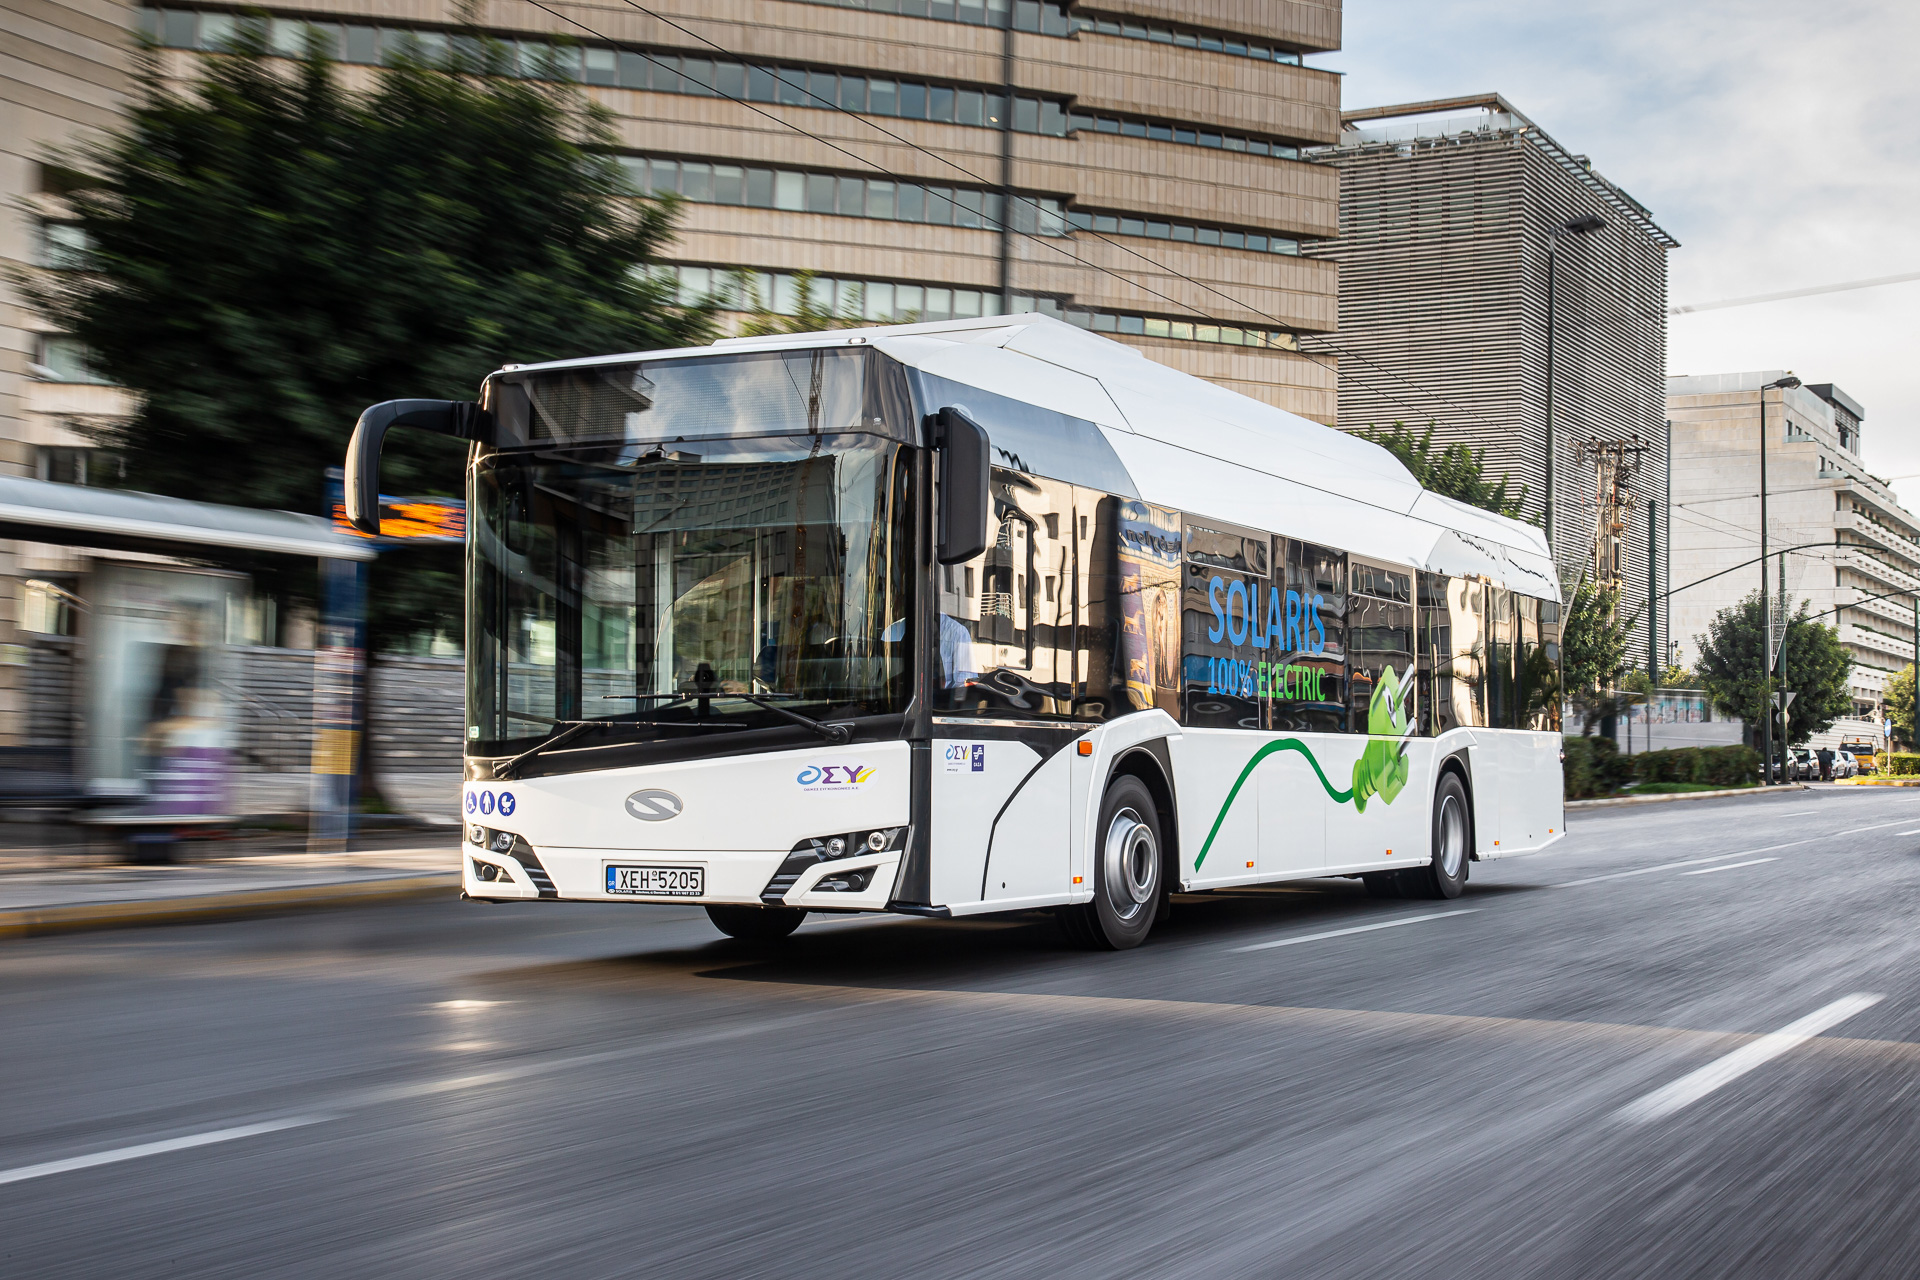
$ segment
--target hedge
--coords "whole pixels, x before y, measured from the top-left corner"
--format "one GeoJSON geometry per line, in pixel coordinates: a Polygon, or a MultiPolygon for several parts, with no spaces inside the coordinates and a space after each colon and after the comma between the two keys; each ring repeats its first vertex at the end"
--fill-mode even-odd
{"type": "MultiPolygon", "coordinates": [[[[1612,739],[1582,736],[1565,738],[1564,794],[1567,799],[1580,799],[1611,794],[1634,782],[1687,783],[1726,787],[1755,785],[1759,782],[1760,754],[1750,747],[1684,748],[1622,756],[1612,739]]],[[[1920,773],[1920,754],[1905,758],[1915,762],[1909,772],[1920,773]]]]}
{"type": "Polygon", "coordinates": [[[1888,753],[1878,757],[1877,765],[1882,773],[1893,776],[1913,776],[1920,775],[1920,754],[1912,753],[1888,753]]]}

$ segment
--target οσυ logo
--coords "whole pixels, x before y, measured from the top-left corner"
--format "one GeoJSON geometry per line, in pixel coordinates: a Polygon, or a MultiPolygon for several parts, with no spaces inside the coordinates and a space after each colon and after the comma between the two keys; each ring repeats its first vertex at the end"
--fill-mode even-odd
{"type": "Polygon", "coordinates": [[[668,820],[680,815],[685,807],[681,798],[671,791],[656,788],[637,791],[629,795],[625,801],[625,806],[630,815],[642,821],[654,822],[668,820]]]}

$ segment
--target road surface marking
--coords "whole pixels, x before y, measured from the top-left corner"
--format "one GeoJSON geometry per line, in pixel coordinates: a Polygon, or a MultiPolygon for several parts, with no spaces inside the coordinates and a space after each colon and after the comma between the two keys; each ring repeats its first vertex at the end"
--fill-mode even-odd
{"type": "Polygon", "coordinates": [[[1245,953],[1295,945],[1438,919],[1473,913],[1480,909],[1469,908],[1457,910],[1423,914],[1382,922],[1345,928],[1245,946],[1230,948],[1233,953],[1245,953]]]}
{"type": "Polygon", "coordinates": [[[1898,825],[1907,820],[1903,819],[1895,821],[1849,829],[1832,833],[1836,836],[1872,831],[1898,825]]]}
{"type": "Polygon", "coordinates": [[[1731,863],[1681,873],[1687,875],[1693,875],[1708,874],[1776,861],[1776,858],[1763,858],[1742,862],[1731,863]]]}
{"type": "Polygon", "coordinates": [[[1898,836],[1902,837],[1916,835],[1920,835],[1920,829],[1913,830],[1896,833],[1898,836]]]}
{"type": "Polygon", "coordinates": [[[1574,887],[1689,867],[1716,863],[1760,853],[1766,853],[1815,842],[1816,837],[1716,856],[1684,860],[1563,882],[1550,886],[1563,888],[1574,887]]]}
{"type": "Polygon", "coordinates": [[[1729,1054],[1678,1079],[1620,1109],[1619,1117],[1636,1123],[1665,1118],[1883,1000],[1881,994],[1855,993],[1821,1008],[1772,1033],[1763,1035],[1729,1054]]]}
{"type": "Polygon", "coordinates": [[[71,1171],[236,1140],[267,1133],[314,1124],[333,1117],[325,1115],[306,1115],[228,1128],[14,1168],[0,1171],[0,1184],[23,1181],[71,1171]]]}

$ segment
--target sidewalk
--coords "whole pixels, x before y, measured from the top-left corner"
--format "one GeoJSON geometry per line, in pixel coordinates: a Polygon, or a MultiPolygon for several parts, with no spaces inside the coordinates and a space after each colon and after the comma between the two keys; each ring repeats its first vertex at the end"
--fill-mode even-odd
{"type": "Polygon", "coordinates": [[[458,835],[426,838],[410,847],[340,854],[272,853],[222,857],[166,866],[103,865],[91,862],[55,869],[39,859],[12,871],[0,864],[0,939],[44,932],[207,919],[276,910],[354,904],[413,896],[457,894],[460,880],[458,835]]]}

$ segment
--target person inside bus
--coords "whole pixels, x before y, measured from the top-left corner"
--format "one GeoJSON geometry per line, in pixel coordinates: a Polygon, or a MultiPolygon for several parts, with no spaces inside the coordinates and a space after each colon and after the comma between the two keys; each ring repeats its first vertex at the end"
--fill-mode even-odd
{"type": "MultiPolygon", "coordinates": [[[[949,690],[964,690],[970,682],[978,680],[980,674],[974,667],[973,637],[962,621],[942,611],[940,618],[940,652],[943,688],[949,690]]],[[[889,643],[899,643],[905,634],[905,621],[902,617],[883,630],[882,639],[889,643]]]]}

